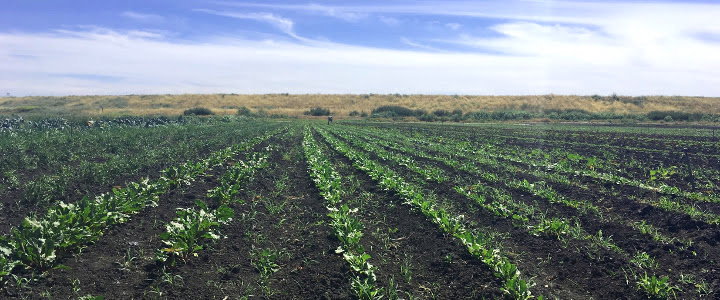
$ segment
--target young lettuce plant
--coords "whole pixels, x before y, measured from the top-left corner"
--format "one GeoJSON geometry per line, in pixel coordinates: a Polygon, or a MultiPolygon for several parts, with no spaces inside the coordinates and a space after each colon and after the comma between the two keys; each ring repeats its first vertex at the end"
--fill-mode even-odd
{"type": "Polygon", "coordinates": [[[642,278],[641,276],[640,279],[637,283],[639,289],[645,291],[649,297],[656,299],[669,299],[672,294],[673,298],[675,295],[675,291],[681,291],[678,287],[670,285],[668,281],[670,279],[666,276],[662,276],[658,278],[654,275],[648,278],[647,271],[642,278]]]}
{"type": "Polygon", "coordinates": [[[210,210],[204,202],[200,201],[196,201],[197,209],[193,208],[178,208],[177,213],[178,217],[166,225],[166,232],[161,235],[162,241],[167,247],[159,250],[156,257],[161,261],[174,265],[178,259],[185,261],[192,255],[198,255],[195,253],[203,248],[202,239],[218,240],[220,236],[218,229],[221,225],[225,225],[231,221],[234,214],[233,210],[225,205],[221,206],[216,210],[210,210]]]}

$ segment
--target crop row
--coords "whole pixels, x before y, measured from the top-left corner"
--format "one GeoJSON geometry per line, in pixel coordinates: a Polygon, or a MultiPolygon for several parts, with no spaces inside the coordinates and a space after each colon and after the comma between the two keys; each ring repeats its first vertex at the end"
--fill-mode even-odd
{"type": "MultiPolygon", "coordinates": [[[[474,200],[480,206],[500,216],[513,219],[514,226],[524,226],[530,233],[537,234],[554,235],[558,238],[570,237],[580,240],[585,240],[594,247],[603,247],[628,259],[632,264],[641,268],[649,267],[655,269],[659,267],[652,258],[646,252],[638,252],[631,256],[627,254],[599,231],[594,235],[585,233],[577,222],[574,226],[564,218],[548,218],[535,205],[513,200],[511,195],[497,189],[479,184],[469,186],[455,185],[457,191],[474,200]],[[529,223],[533,218],[537,221],[529,223]]],[[[405,156],[402,152],[409,153],[432,160],[441,161],[453,167],[463,166],[461,162],[452,160],[446,157],[439,159],[422,152],[415,143],[409,148],[399,147],[393,143],[400,141],[397,137],[379,141],[388,148],[396,147],[401,148],[401,153],[390,153],[370,142],[362,142],[380,134],[364,131],[361,137],[339,130],[333,130],[336,134],[340,134],[347,140],[359,147],[371,151],[383,159],[406,167],[428,181],[433,178],[427,176],[428,173],[439,173],[443,170],[430,171],[435,167],[429,165],[419,166],[410,158],[405,156]]],[[[505,187],[525,191],[542,198],[551,203],[560,203],[577,208],[582,208],[573,205],[574,201],[562,197],[548,186],[532,184],[524,180],[520,181],[507,178],[499,178],[493,174],[484,172],[480,169],[473,168],[471,173],[478,175],[491,182],[508,181],[505,187]]],[[[641,233],[652,235],[654,240],[666,243],[672,242],[673,238],[668,238],[659,233],[656,228],[643,222],[631,224],[641,233]]],[[[637,282],[640,287],[652,294],[650,282],[657,283],[662,282],[663,289],[656,294],[674,291],[664,275],[653,282],[651,277],[641,277],[637,282]]],[[[631,271],[631,265],[624,268],[631,271]]]]}
{"type": "Polygon", "coordinates": [[[177,218],[165,225],[167,231],[160,236],[165,247],[158,250],[156,256],[159,261],[174,266],[178,260],[185,262],[198,251],[203,249],[203,240],[216,240],[221,237],[219,227],[228,224],[234,216],[234,211],[227,205],[236,200],[238,194],[252,177],[256,171],[267,166],[268,153],[253,153],[252,157],[246,161],[238,161],[231,165],[220,178],[219,186],[208,191],[207,198],[212,201],[210,206],[206,202],[198,200],[194,203],[197,208],[177,208],[177,218]]]}
{"type": "Polygon", "coordinates": [[[528,126],[511,128],[494,126],[477,126],[453,125],[440,127],[428,125],[420,125],[414,124],[409,126],[414,130],[421,130],[427,132],[434,131],[443,135],[449,133],[463,135],[467,137],[491,139],[508,143],[515,143],[519,142],[537,144],[544,144],[558,147],[577,146],[600,149],[611,151],[632,151],[648,153],[666,153],[687,147],[695,154],[705,157],[718,157],[715,151],[719,145],[707,137],[699,139],[688,139],[684,136],[669,137],[665,136],[652,136],[633,134],[599,134],[597,129],[593,132],[574,133],[568,130],[556,130],[552,128],[542,127],[538,129],[528,126]],[[592,141],[588,141],[587,137],[593,135],[592,141]]]}
{"type": "Polygon", "coordinates": [[[157,128],[130,128],[107,131],[61,131],[20,135],[0,142],[0,163],[3,167],[0,176],[0,195],[4,192],[20,205],[42,205],[65,199],[72,194],[70,188],[98,192],[96,187],[112,185],[118,179],[143,175],[156,169],[162,169],[174,164],[178,161],[197,159],[202,152],[215,149],[235,142],[238,137],[246,136],[250,127],[264,131],[273,125],[258,125],[240,129],[234,124],[221,123],[208,126],[176,126],[157,128]]]}
{"type": "MultiPolygon", "coordinates": [[[[602,219],[607,215],[605,211],[586,201],[572,200],[562,196],[543,182],[530,183],[525,180],[519,180],[497,174],[514,174],[515,168],[494,159],[485,153],[479,154],[463,146],[451,143],[434,143],[425,141],[424,145],[420,145],[421,141],[402,137],[385,132],[366,132],[367,136],[379,137],[384,145],[405,153],[410,153],[428,160],[441,162],[451,168],[461,170],[478,176],[488,183],[498,183],[508,188],[524,190],[542,197],[551,202],[559,202],[576,209],[583,213],[592,212],[602,219]],[[422,150],[423,149],[435,151],[433,155],[422,150]]],[[[614,221],[624,223],[634,227],[642,233],[651,235],[655,240],[669,245],[676,240],[663,234],[648,224],[629,221],[619,216],[613,215],[614,221]]],[[[574,182],[564,174],[552,173],[542,170],[535,170],[530,173],[536,177],[569,188],[573,187],[574,182]]],[[[693,206],[686,205],[675,210],[681,212],[685,210],[694,210],[693,206]]],[[[684,244],[689,245],[690,241],[681,239],[684,244]]],[[[583,185],[579,187],[586,189],[583,185]]]]}
{"type": "MultiPolygon", "coordinates": [[[[651,186],[643,182],[608,173],[601,173],[591,169],[581,170],[559,164],[543,164],[532,160],[526,156],[509,156],[496,153],[495,148],[472,147],[465,143],[456,141],[447,137],[444,143],[437,143],[422,139],[393,136],[385,136],[385,142],[403,140],[416,146],[422,145],[443,155],[424,155],[427,159],[440,160],[452,166],[471,172],[477,171],[477,168],[451,160],[453,156],[463,159],[469,159],[481,164],[483,169],[488,167],[505,172],[510,172],[514,169],[510,163],[520,164],[525,167],[530,167],[534,169],[532,174],[545,180],[564,185],[570,185],[571,181],[567,176],[580,176],[599,180],[609,184],[621,186],[629,186],[658,193],[667,196],[656,199],[646,198],[641,200],[667,211],[676,212],[686,214],[695,219],[712,224],[720,224],[720,216],[714,213],[705,211],[688,201],[717,202],[717,196],[704,195],[700,193],[682,191],[678,188],[665,185],[658,187],[651,186]],[[687,199],[681,202],[680,199],[687,199]]],[[[589,210],[598,211],[590,204],[586,204],[589,210]]],[[[521,182],[518,186],[528,185],[521,182]]]]}
{"type": "Polygon", "coordinates": [[[342,202],[341,177],[319,148],[309,128],[306,127],[304,131],[303,147],[308,166],[308,171],[310,175],[326,201],[332,226],[336,236],[341,243],[335,253],[343,253],[343,258],[348,262],[355,273],[352,279],[351,286],[356,296],[361,299],[376,299],[382,296],[383,289],[376,286],[375,268],[369,261],[371,257],[360,243],[363,233],[364,225],[358,218],[352,215],[359,209],[352,209],[342,202]]]}
{"type": "Polygon", "coordinates": [[[547,141],[539,141],[534,137],[527,140],[518,140],[513,137],[497,137],[494,132],[467,132],[466,129],[455,131],[444,127],[441,131],[433,131],[412,127],[400,127],[412,135],[421,135],[435,140],[451,138],[463,143],[469,143],[476,148],[484,148],[492,146],[494,152],[503,152],[521,157],[532,156],[539,158],[551,159],[557,164],[568,164],[575,167],[580,167],[608,173],[617,173],[621,171],[633,169],[633,173],[622,176],[653,182],[663,182],[669,180],[678,184],[678,178],[694,178],[690,183],[695,182],[695,188],[706,188],[715,189],[713,178],[717,179],[720,174],[715,168],[701,168],[706,165],[717,165],[717,159],[692,153],[682,153],[681,148],[674,148],[676,151],[651,154],[650,156],[663,157],[664,162],[644,161],[641,157],[647,157],[648,153],[642,151],[637,153],[626,147],[618,147],[611,149],[607,149],[601,144],[588,144],[584,138],[582,144],[571,144],[567,142],[551,140],[547,141]],[[637,159],[626,159],[626,155],[632,154],[637,159]],[[576,148],[577,152],[570,152],[566,149],[576,148]],[[618,160],[618,154],[625,159],[618,160]],[[529,144],[531,149],[527,149],[529,144]]]}
{"type": "Polygon", "coordinates": [[[373,160],[366,154],[356,151],[343,142],[335,138],[323,130],[318,130],[328,143],[336,150],[351,160],[356,168],[366,173],[383,188],[394,192],[400,196],[406,203],[418,209],[431,221],[436,224],[444,231],[459,239],[467,248],[470,253],[479,259],[494,271],[496,276],[503,281],[504,291],[511,297],[515,299],[528,299],[532,297],[530,290],[532,284],[522,277],[515,264],[511,263],[500,248],[494,248],[494,243],[487,235],[475,233],[467,228],[461,216],[456,216],[437,204],[427,196],[420,187],[407,181],[391,170],[373,160]]]}
{"type": "Polygon", "coordinates": [[[116,188],[110,193],[106,193],[94,198],[86,197],[75,203],[68,204],[61,202],[56,206],[50,207],[44,216],[37,217],[33,216],[26,218],[18,228],[13,228],[10,234],[0,237],[0,275],[4,279],[7,275],[21,271],[25,268],[42,271],[57,266],[58,261],[101,237],[105,230],[114,225],[127,222],[131,215],[149,206],[156,206],[160,195],[166,193],[173,188],[189,184],[210,169],[221,165],[229,159],[252,147],[276,133],[272,132],[260,137],[250,139],[244,143],[237,144],[212,154],[207,158],[195,163],[187,163],[166,169],[162,177],[152,182],[147,179],[131,184],[124,188],[116,188]]]}

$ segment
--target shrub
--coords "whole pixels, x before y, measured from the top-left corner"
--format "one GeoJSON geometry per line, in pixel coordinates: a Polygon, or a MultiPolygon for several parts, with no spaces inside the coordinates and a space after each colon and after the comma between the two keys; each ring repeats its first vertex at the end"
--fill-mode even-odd
{"type": "Polygon", "coordinates": [[[438,117],[450,116],[449,115],[451,114],[450,111],[441,109],[439,109],[434,111],[433,110],[433,114],[438,117]]]}
{"type": "Polygon", "coordinates": [[[354,117],[359,115],[360,113],[357,111],[353,111],[349,113],[349,116],[354,117]]]}
{"type": "Polygon", "coordinates": [[[417,118],[421,121],[430,122],[432,122],[437,121],[437,117],[433,114],[424,114],[417,118]]]}
{"type": "Polygon", "coordinates": [[[536,117],[530,112],[518,110],[502,110],[500,111],[496,111],[491,113],[491,119],[496,120],[511,120],[530,119],[536,117]]]}
{"type": "Polygon", "coordinates": [[[250,109],[244,106],[238,108],[237,115],[250,117],[253,116],[253,115],[250,109]]]}
{"type": "Polygon", "coordinates": [[[192,115],[214,115],[215,113],[210,110],[210,109],[202,107],[197,107],[186,110],[185,110],[183,114],[187,116],[192,115]]]}
{"type": "Polygon", "coordinates": [[[329,109],[321,108],[322,107],[317,107],[304,112],[304,115],[321,116],[329,116],[331,113],[329,109]]]}
{"type": "Polygon", "coordinates": [[[398,114],[393,111],[384,111],[382,112],[374,112],[372,113],[372,117],[381,118],[391,118],[398,117],[398,114]]]}
{"type": "Polygon", "coordinates": [[[367,112],[362,112],[360,116],[364,118],[368,117],[368,116],[367,112]]]}
{"type": "MultiPolygon", "coordinates": [[[[399,116],[404,116],[402,117],[411,116],[417,116],[417,111],[415,111],[405,107],[393,105],[386,106],[381,106],[372,110],[372,117],[399,116]]],[[[421,111],[423,110],[418,110],[421,111]]]]}
{"type": "Polygon", "coordinates": [[[688,113],[676,111],[652,111],[647,114],[648,119],[656,121],[669,119],[667,118],[670,117],[670,120],[679,121],[699,121],[703,119],[708,117],[707,115],[700,113],[688,113]]]}

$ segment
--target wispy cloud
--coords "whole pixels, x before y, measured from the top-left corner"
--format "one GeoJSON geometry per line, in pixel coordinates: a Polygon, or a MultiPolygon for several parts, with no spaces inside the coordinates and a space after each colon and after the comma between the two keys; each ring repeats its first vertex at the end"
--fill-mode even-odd
{"type": "Polygon", "coordinates": [[[383,16],[379,16],[378,18],[383,24],[394,26],[400,24],[400,20],[397,19],[392,17],[383,16]]]}
{"type": "Polygon", "coordinates": [[[142,13],[131,11],[126,11],[121,13],[121,16],[142,22],[148,22],[157,23],[165,21],[165,17],[159,15],[153,14],[142,13]]]}
{"type": "Polygon", "coordinates": [[[641,23],[636,20],[653,21],[649,26],[665,24],[664,27],[673,27],[677,30],[683,30],[687,28],[704,29],[714,32],[720,32],[720,25],[716,17],[720,10],[718,4],[657,2],[623,2],[585,1],[581,2],[555,1],[510,0],[506,1],[437,1],[407,2],[400,4],[393,2],[387,4],[345,5],[289,4],[246,2],[217,2],[228,6],[300,11],[326,11],[336,15],[345,14],[367,15],[372,14],[399,14],[472,17],[540,22],[550,22],[576,24],[608,25],[616,24],[620,28],[630,23],[641,23]]]}
{"type": "Polygon", "coordinates": [[[447,23],[446,22],[445,27],[450,29],[453,30],[459,30],[462,26],[460,24],[456,23],[447,23]]]}
{"type": "Polygon", "coordinates": [[[307,4],[276,4],[260,3],[238,2],[214,2],[218,4],[235,7],[241,7],[258,8],[280,10],[289,10],[300,11],[328,16],[344,20],[350,22],[355,22],[362,19],[367,18],[368,14],[363,12],[349,10],[343,7],[323,5],[311,3],[307,4]]]}
{"type": "MultiPolygon", "coordinates": [[[[369,93],[530,94],[560,93],[565,94],[675,94],[720,96],[720,20],[720,5],[709,4],[630,2],[509,1],[451,1],[395,2],[384,5],[347,5],[228,3],[219,7],[243,12],[218,9],[200,9],[196,12],[265,23],[275,29],[264,33],[263,39],[240,38],[221,31],[204,34],[202,38],[175,41],[162,31],[138,29],[121,30],[90,26],[36,33],[0,32],[0,87],[7,87],[12,94],[208,93],[215,92],[268,93],[283,91],[298,93],[369,93]],[[342,40],[328,26],[320,29],[295,25],[308,17],[297,12],[327,16],[352,22],[363,18],[392,25],[393,20],[437,20],[432,29],[409,27],[395,36],[383,36],[382,42],[369,38],[342,37],[348,44],[377,46],[357,46],[310,39],[303,37],[325,35],[342,40]],[[123,79],[119,82],[93,80],[95,75],[123,79]],[[52,74],[66,74],[68,69],[82,76],[57,76],[52,74]]],[[[368,21],[342,25],[365,31],[368,21]]]]}
{"type": "Polygon", "coordinates": [[[123,78],[115,76],[104,75],[100,74],[89,74],[67,73],[59,73],[57,74],[48,74],[49,76],[53,76],[57,77],[66,78],[78,79],[92,81],[111,82],[115,82],[123,80],[123,78]]]}
{"type": "Polygon", "coordinates": [[[420,43],[414,42],[409,39],[405,37],[402,37],[401,40],[402,43],[409,46],[421,49],[433,51],[441,51],[440,49],[427,45],[422,44],[420,43]]]}
{"type": "MultiPolygon", "coordinates": [[[[658,69],[656,60],[650,65],[632,64],[619,66],[622,61],[608,64],[587,64],[589,60],[582,55],[554,56],[510,56],[474,53],[452,53],[406,50],[392,50],[334,44],[310,45],[279,41],[273,42],[223,39],[194,43],[178,43],[167,40],[142,38],[122,33],[108,31],[103,33],[95,32],[60,32],[49,34],[0,33],[0,42],[7,53],[22,53],[35,56],[32,60],[17,58],[0,53],[0,84],[13,94],[53,94],[206,93],[228,92],[245,93],[270,93],[280,91],[296,93],[370,93],[531,94],[559,93],[568,94],[659,94],[720,95],[720,64],[716,60],[704,61],[703,70],[683,67],[689,62],[668,60],[669,68],[658,69]],[[51,74],[63,74],[72,69],[75,74],[96,74],[110,78],[123,78],[122,84],[75,77],[58,77],[51,74]]],[[[711,53],[701,53],[701,57],[710,57],[711,53]]],[[[577,38],[571,29],[569,38],[577,38]]],[[[650,57],[664,61],[667,57],[650,57]]]]}
{"type": "Polygon", "coordinates": [[[258,21],[268,23],[282,32],[290,36],[299,39],[303,39],[294,32],[293,28],[294,24],[292,20],[275,15],[271,13],[245,13],[221,11],[217,11],[208,9],[195,9],[194,11],[207,13],[211,14],[239,19],[242,19],[258,21]]]}
{"type": "Polygon", "coordinates": [[[75,36],[106,39],[110,41],[125,41],[125,42],[136,39],[161,39],[167,37],[167,32],[154,30],[135,30],[119,31],[97,26],[79,25],[81,26],[75,26],[76,30],[68,29],[56,29],[55,32],[71,36],[75,36]]]}

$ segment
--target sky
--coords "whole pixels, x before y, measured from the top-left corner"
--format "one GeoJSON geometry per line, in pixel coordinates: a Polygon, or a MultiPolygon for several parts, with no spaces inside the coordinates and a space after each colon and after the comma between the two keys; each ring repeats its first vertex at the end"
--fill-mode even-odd
{"type": "Polygon", "coordinates": [[[134,0],[118,1],[74,0],[4,0],[0,8],[0,96],[222,93],[257,94],[272,93],[321,94],[368,93],[501,95],[558,94],[720,96],[720,1],[557,1],[535,0],[482,1],[402,1],[398,0],[312,1],[264,1],[134,0]]]}

